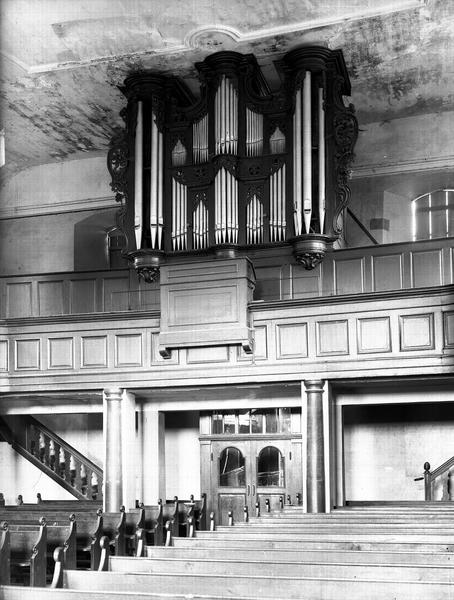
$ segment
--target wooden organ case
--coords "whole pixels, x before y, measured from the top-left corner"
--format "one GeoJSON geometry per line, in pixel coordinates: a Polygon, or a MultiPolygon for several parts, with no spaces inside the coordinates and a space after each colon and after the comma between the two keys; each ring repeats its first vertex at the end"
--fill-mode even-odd
{"type": "Polygon", "coordinates": [[[224,51],[212,55],[196,65],[201,83],[201,97],[196,100],[182,80],[154,73],[134,73],[127,78],[122,89],[128,103],[122,113],[126,129],[112,141],[108,157],[108,165],[116,198],[120,202],[119,225],[126,238],[124,253],[145,280],[152,281],[169,256],[206,255],[212,252],[222,259],[247,255],[247,248],[274,245],[292,245],[295,260],[310,270],[321,261],[325,253],[341,235],[343,211],[349,199],[348,176],[358,129],[353,107],[344,105],[343,96],[350,96],[350,83],[341,51],[312,46],[296,48],[275,64],[282,82],[279,90],[271,92],[254,56],[224,51]]]}

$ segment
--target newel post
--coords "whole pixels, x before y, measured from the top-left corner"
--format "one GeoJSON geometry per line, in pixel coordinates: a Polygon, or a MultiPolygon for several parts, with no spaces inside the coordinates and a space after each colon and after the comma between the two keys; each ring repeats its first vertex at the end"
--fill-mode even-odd
{"type": "Polygon", "coordinates": [[[431,501],[432,499],[431,473],[430,472],[430,463],[425,461],[424,466],[424,481],[425,497],[425,501],[431,501]]]}

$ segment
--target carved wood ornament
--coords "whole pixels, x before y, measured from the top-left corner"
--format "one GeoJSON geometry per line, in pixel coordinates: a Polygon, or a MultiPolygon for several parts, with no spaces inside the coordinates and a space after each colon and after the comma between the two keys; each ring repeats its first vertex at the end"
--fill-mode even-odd
{"type": "Polygon", "coordinates": [[[151,73],[135,73],[129,76],[121,89],[129,103],[124,111],[125,130],[112,140],[108,156],[108,167],[117,201],[121,202],[118,223],[126,238],[125,255],[148,282],[157,277],[160,265],[167,255],[206,254],[212,251],[223,256],[247,253],[248,247],[291,244],[297,262],[310,269],[315,267],[342,232],[342,215],[349,199],[348,179],[358,128],[352,105],[345,106],[343,96],[350,96],[350,83],[341,51],[312,46],[298,48],[286,54],[276,65],[283,82],[280,90],[271,92],[254,56],[227,51],[219,52],[196,64],[201,84],[200,96],[197,100],[182,81],[174,77],[151,73]]]}

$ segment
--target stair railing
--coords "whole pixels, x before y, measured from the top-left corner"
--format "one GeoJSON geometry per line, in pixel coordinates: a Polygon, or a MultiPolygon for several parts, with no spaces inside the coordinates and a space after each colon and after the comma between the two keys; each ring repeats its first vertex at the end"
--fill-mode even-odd
{"type": "Polygon", "coordinates": [[[424,480],[425,501],[434,501],[434,496],[435,486],[438,479],[445,476],[445,480],[441,480],[442,492],[442,496],[441,500],[454,500],[454,482],[452,478],[454,471],[454,455],[433,471],[430,471],[431,466],[429,462],[424,462],[424,473],[422,477],[415,478],[415,481],[424,480]]]}
{"type": "Polygon", "coordinates": [[[103,471],[96,465],[61,438],[32,417],[28,417],[25,440],[26,445],[25,449],[43,465],[52,471],[61,481],[66,483],[65,487],[80,499],[97,500],[102,500],[103,471]]]}

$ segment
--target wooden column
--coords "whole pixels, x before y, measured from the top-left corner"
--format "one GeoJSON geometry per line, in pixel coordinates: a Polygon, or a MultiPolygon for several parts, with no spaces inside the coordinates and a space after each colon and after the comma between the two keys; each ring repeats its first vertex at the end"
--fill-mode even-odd
{"type": "Polygon", "coordinates": [[[122,504],[128,509],[135,507],[135,501],[137,497],[136,488],[136,477],[138,473],[138,464],[137,443],[135,413],[136,413],[136,405],[135,394],[123,389],[121,404],[121,412],[122,466],[122,504]]]}
{"type": "Polygon", "coordinates": [[[324,445],[323,402],[323,392],[324,380],[305,380],[304,384],[307,397],[307,417],[306,421],[307,437],[306,472],[307,513],[316,513],[325,512],[325,468],[324,445]]]}
{"type": "Polygon", "coordinates": [[[161,497],[165,502],[166,494],[165,461],[165,417],[164,413],[157,410],[151,405],[144,404],[139,412],[139,438],[140,450],[142,458],[142,468],[141,497],[138,499],[147,504],[155,504],[161,497]]]}
{"type": "Polygon", "coordinates": [[[122,491],[122,420],[121,410],[123,390],[120,388],[110,388],[103,391],[103,424],[104,446],[104,512],[113,512],[118,511],[123,502],[122,491]]]}

